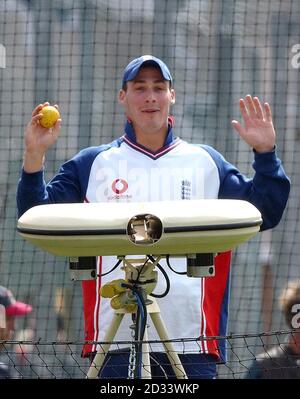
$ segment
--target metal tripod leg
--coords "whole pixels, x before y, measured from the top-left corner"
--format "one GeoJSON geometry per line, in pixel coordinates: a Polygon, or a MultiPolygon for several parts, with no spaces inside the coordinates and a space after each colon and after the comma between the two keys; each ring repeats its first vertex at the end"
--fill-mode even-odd
{"type": "MultiPolygon", "coordinates": [[[[178,355],[175,351],[172,342],[163,342],[164,347],[169,360],[173,370],[175,374],[178,379],[187,379],[187,377],[178,355]]],[[[159,337],[161,341],[170,341],[166,327],[160,315],[160,311],[155,311],[153,312],[149,312],[154,325],[159,337]]]]}
{"type": "Polygon", "coordinates": [[[149,353],[150,351],[148,342],[147,344],[148,338],[147,328],[146,326],[144,337],[144,341],[142,345],[142,366],[143,364],[141,375],[143,380],[144,379],[151,379],[151,372],[150,357],[149,353]]]}
{"type": "MultiPolygon", "coordinates": [[[[97,378],[102,365],[105,359],[106,355],[117,332],[125,313],[122,309],[115,313],[111,323],[104,337],[104,342],[110,342],[110,343],[102,345],[95,356],[87,374],[87,378],[97,378]]],[[[147,311],[150,315],[159,337],[162,341],[170,341],[166,327],[160,315],[160,310],[158,305],[152,297],[152,303],[147,306],[147,311]]],[[[169,360],[175,374],[178,379],[187,379],[185,372],[178,355],[175,351],[172,342],[162,342],[169,360]]],[[[142,344],[142,362],[143,360],[142,378],[151,378],[151,372],[149,350],[149,344],[146,342],[142,344]]],[[[144,340],[147,341],[147,333],[145,333],[144,340]]]]}
{"type": "MultiPolygon", "coordinates": [[[[125,313],[115,313],[107,332],[106,333],[104,338],[104,342],[109,342],[111,343],[104,344],[98,349],[97,353],[94,358],[87,374],[87,379],[92,379],[97,378],[111,344],[117,332],[125,313]]],[[[151,372],[149,350],[149,345],[146,341],[142,346],[142,362],[143,366],[142,373],[142,379],[151,379],[151,372]]],[[[147,333],[147,328],[145,332],[144,340],[147,341],[148,340],[147,333]]]]}
{"type": "Polygon", "coordinates": [[[123,313],[115,313],[112,320],[110,325],[106,333],[104,338],[104,342],[110,342],[108,343],[100,346],[102,347],[97,350],[97,353],[94,358],[87,374],[87,378],[97,378],[102,365],[105,359],[106,355],[117,332],[124,315],[123,313]]]}

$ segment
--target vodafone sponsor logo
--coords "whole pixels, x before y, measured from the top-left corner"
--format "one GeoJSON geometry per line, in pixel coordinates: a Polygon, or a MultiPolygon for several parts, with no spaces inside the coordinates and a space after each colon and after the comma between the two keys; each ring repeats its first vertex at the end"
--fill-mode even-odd
{"type": "Polygon", "coordinates": [[[125,192],[128,188],[128,184],[126,180],[118,178],[119,179],[115,179],[112,183],[112,189],[115,193],[119,195],[125,193],[125,192]]]}
{"type": "Polygon", "coordinates": [[[108,195],[107,200],[110,201],[121,201],[119,200],[127,201],[132,199],[132,195],[127,192],[128,188],[128,183],[125,179],[121,178],[116,178],[111,184],[111,189],[113,193],[113,195],[108,195]]]}

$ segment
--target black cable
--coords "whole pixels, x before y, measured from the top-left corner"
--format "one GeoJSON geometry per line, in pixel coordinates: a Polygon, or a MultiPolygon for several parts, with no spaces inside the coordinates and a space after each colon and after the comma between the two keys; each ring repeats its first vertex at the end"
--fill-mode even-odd
{"type": "MultiPolygon", "coordinates": [[[[144,317],[144,321],[142,326],[141,331],[139,338],[139,340],[142,340],[144,336],[145,331],[147,322],[147,308],[143,297],[140,291],[136,288],[130,284],[122,283],[122,287],[127,288],[128,288],[134,292],[134,294],[138,296],[140,300],[143,309],[144,317]]],[[[138,304],[139,306],[139,303],[138,304]]]]}
{"type": "Polygon", "coordinates": [[[147,263],[149,258],[150,257],[147,257],[145,262],[144,263],[141,267],[140,269],[137,269],[137,273],[138,273],[136,280],[133,280],[134,283],[136,283],[134,284],[139,283],[139,278],[143,269],[147,263]]]}
{"type": "Polygon", "coordinates": [[[173,269],[171,266],[169,261],[170,255],[166,255],[166,261],[167,265],[170,269],[172,271],[177,274],[181,275],[185,275],[188,273],[186,272],[179,272],[173,269]]]}
{"type": "Polygon", "coordinates": [[[112,269],[105,273],[101,274],[97,274],[97,277],[102,277],[109,274],[110,273],[116,269],[122,261],[122,259],[119,259],[118,261],[112,269]]]}
{"type": "MultiPolygon", "coordinates": [[[[162,294],[150,294],[151,297],[161,298],[167,295],[170,289],[170,281],[168,276],[163,267],[158,263],[156,263],[155,259],[151,255],[147,255],[147,259],[146,260],[140,269],[138,269],[138,275],[136,279],[131,282],[131,284],[123,283],[122,286],[131,290],[139,300],[137,300],[137,306],[138,306],[135,319],[135,326],[136,324],[135,333],[135,341],[139,341],[135,343],[136,353],[136,365],[139,366],[135,368],[134,375],[135,378],[141,378],[141,363],[142,347],[142,343],[147,325],[147,308],[142,294],[140,290],[137,286],[139,283],[139,278],[141,274],[143,269],[147,263],[148,259],[157,266],[164,276],[166,281],[166,291],[162,294]],[[144,317],[141,318],[141,312],[140,305],[143,311],[144,317]],[[140,320],[142,322],[139,329],[140,320]]],[[[170,267],[171,271],[173,269],[170,267]]]]}
{"type": "Polygon", "coordinates": [[[139,329],[140,324],[141,314],[140,310],[139,301],[137,301],[137,308],[135,322],[135,344],[134,342],[135,350],[135,361],[134,378],[141,378],[141,344],[139,338],[139,333],[140,327],[139,329]]]}
{"type": "Polygon", "coordinates": [[[139,292],[139,297],[142,305],[144,316],[143,320],[143,324],[141,325],[140,340],[142,341],[144,338],[145,332],[147,325],[147,308],[143,297],[139,292]]]}
{"type": "MultiPolygon", "coordinates": [[[[157,298],[161,298],[167,295],[170,289],[170,281],[168,276],[163,267],[158,263],[156,265],[160,271],[161,271],[165,278],[166,282],[166,288],[165,292],[161,294],[157,294],[153,293],[149,294],[151,296],[157,298]]],[[[148,255],[149,259],[154,263],[155,263],[155,259],[150,255],[148,255]]]]}

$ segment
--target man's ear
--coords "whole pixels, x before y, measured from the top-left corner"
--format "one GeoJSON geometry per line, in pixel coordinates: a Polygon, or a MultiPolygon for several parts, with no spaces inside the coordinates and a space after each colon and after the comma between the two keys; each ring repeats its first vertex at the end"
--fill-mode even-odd
{"type": "Polygon", "coordinates": [[[170,100],[171,104],[171,105],[175,104],[176,96],[175,90],[173,89],[171,89],[171,102],[170,100]]]}
{"type": "Polygon", "coordinates": [[[122,89],[121,89],[118,94],[118,100],[120,104],[123,104],[125,100],[126,92],[122,89]]]}

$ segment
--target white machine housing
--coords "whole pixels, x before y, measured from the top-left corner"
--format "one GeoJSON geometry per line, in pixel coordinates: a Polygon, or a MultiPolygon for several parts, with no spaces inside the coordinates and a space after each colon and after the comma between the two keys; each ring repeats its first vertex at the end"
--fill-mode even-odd
{"type": "Polygon", "coordinates": [[[105,255],[124,255],[161,254],[180,255],[200,253],[216,253],[230,250],[253,237],[259,231],[262,220],[260,212],[249,202],[238,200],[193,200],[127,203],[109,203],[51,204],[35,206],[23,214],[18,221],[17,229],[21,236],[36,246],[45,251],[58,256],[79,257],[105,255]]]}

